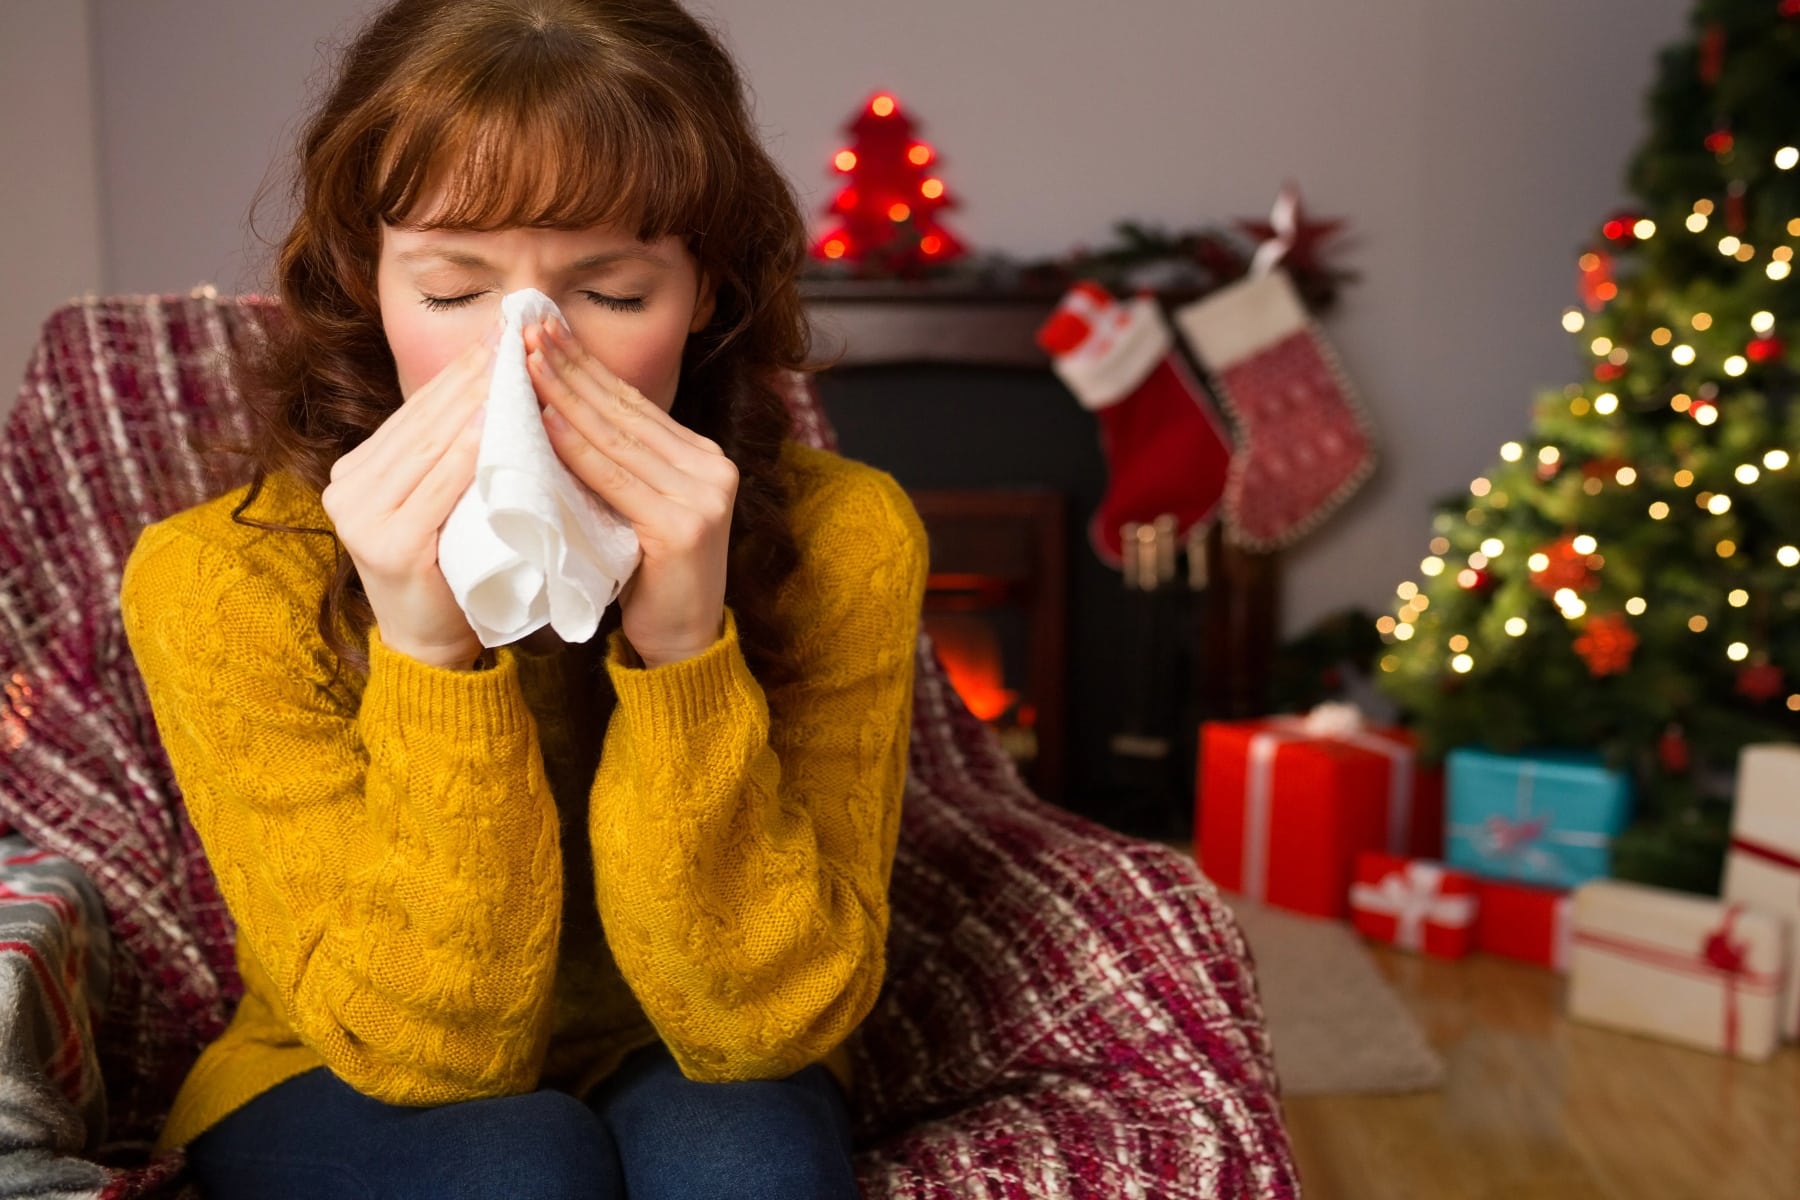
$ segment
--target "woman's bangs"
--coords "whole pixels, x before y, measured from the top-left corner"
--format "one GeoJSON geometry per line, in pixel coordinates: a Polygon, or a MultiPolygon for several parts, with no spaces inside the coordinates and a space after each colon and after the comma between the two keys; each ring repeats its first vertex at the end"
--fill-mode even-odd
{"type": "Polygon", "coordinates": [[[390,164],[375,201],[384,221],[399,228],[487,231],[520,226],[575,230],[601,226],[634,229],[639,240],[651,243],[674,231],[692,228],[701,176],[658,150],[649,130],[626,131],[597,116],[594,105],[540,103],[521,109],[482,111],[465,100],[452,106],[411,105],[384,145],[382,158],[390,164]],[[436,195],[431,213],[419,211],[436,195]]]}

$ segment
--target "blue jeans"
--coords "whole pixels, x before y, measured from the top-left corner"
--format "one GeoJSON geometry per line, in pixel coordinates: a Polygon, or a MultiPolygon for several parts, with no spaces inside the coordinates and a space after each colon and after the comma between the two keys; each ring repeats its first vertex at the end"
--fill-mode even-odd
{"type": "Polygon", "coordinates": [[[208,1200],[623,1200],[761,1200],[854,1200],[859,1194],[851,1164],[851,1130],[845,1095],[826,1067],[816,1063],[785,1079],[711,1084],[686,1080],[660,1040],[635,1052],[583,1102],[554,1089],[429,1107],[392,1106],[359,1093],[324,1067],[305,1072],[262,1094],[192,1141],[187,1158],[208,1200]]]}

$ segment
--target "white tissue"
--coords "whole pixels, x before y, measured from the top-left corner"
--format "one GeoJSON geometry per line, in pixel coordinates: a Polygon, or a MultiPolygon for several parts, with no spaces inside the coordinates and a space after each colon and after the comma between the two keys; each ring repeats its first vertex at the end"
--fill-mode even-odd
{"type": "Polygon", "coordinates": [[[549,440],[526,364],[522,328],[552,315],[567,328],[554,301],[534,288],[508,293],[502,300],[503,324],[495,356],[474,478],[439,532],[438,563],[453,594],[485,648],[512,643],[549,624],[565,642],[585,642],[594,635],[606,606],[612,603],[642,558],[633,526],[585,486],[558,458],[549,440]]]}

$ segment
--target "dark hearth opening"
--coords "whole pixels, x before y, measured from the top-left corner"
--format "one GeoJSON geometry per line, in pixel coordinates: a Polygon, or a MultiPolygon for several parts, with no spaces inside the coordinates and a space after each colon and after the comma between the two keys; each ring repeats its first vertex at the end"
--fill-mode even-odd
{"type": "MultiPolygon", "coordinates": [[[[1191,828],[1198,721],[1265,713],[1278,617],[1277,562],[1226,546],[1215,527],[1205,544],[1208,587],[1174,625],[1192,631],[1182,658],[1170,671],[1179,703],[1167,706],[1179,745],[1159,763],[1117,748],[1115,734],[1124,733],[1126,685],[1166,662],[1159,656],[1134,676],[1129,654],[1143,655],[1144,592],[1133,592],[1092,552],[1086,528],[1109,483],[1097,423],[1055,375],[1033,336],[1058,299],[1051,293],[963,293],[917,284],[812,285],[808,304],[825,353],[842,350],[838,365],[816,376],[815,387],[845,454],[888,471],[909,492],[932,541],[932,573],[925,622],[967,707],[988,718],[1037,794],[1116,829],[1148,836],[1184,836],[1191,828]],[[1060,650],[1048,639],[1059,591],[1062,609],[1060,650]]],[[[1188,298],[1174,293],[1158,296],[1165,309],[1188,298]]]]}
{"type": "MultiPolygon", "coordinates": [[[[964,571],[963,547],[940,531],[950,520],[940,507],[929,516],[921,498],[936,492],[986,491],[996,496],[1029,494],[1057,496],[1066,515],[1060,532],[1067,618],[1062,650],[1063,712],[1037,710],[1038,756],[1044,755],[1045,722],[1063,728],[1059,785],[1041,788],[1043,797],[1104,820],[1111,788],[1107,744],[1111,680],[1121,653],[1119,580],[1092,553],[1086,542],[1085,522],[1103,495],[1106,478],[1092,415],[1081,409],[1049,371],[921,365],[836,368],[817,377],[818,394],[836,430],[842,453],[890,472],[907,489],[933,538],[933,570],[952,575],[964,571]]],[[[1001,619],[996,632],[1024,653],[1022,617],[1001,619]]],[[[1015,676],[1005,686],[1024,688],[1024,676],[1015,676]]],[[[1032,665],[1040,672],[1053,665],[1039,660],[1032,665]]],[[[1041,786],[1041,771],[1027,776],[1041,786]]]]}
{"type": "Polygon", "coordinates": [[[922,618],[953,686],[971,712],[990,724],[1036,794],[1061,804],[1065,793],[1067,623],[1066,500],[1058,490],[930,489],[910,493],[931,540],[931,566],[922,618]]]}

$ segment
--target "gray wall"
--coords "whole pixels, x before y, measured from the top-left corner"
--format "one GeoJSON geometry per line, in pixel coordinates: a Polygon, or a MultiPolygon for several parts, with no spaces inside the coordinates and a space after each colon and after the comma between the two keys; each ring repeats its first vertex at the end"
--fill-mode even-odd
{"type": "Polygon", "coordinates": [[[10,411],[22,373],[44,317],[72,295],[97,287],[104,278],[90,11],[82,0],[0,0],[0,274],[6,285],[0,288],[0,418],[10,411]]]}
{"type": "MultiPolygon", "coordinates": [[[[1558,316],[1574,298],[1574,255],[1591,228],[1624,197],[1621,169],[1639,138],[1656,48],[1684,34],[1689,0],[1528,0],[1502,5],[1463,0],[1363,0],[1356,4],[1206,0],[1009,0],[698,0],[723,28],[751,80],[767,140],[814,212],[833,192],[828,165],[844,120],[875,88],[891,89],[917,114],[964,206],[949,218],[978,249],[1039,256],[1109,239],[1113,222],[1130,216],[1178,227],[1266,212],[1284,177],[1297,177],[1310,213],[1350,220],[1342,263],[1364,274],[1326,326],[1382,431],[1386,468],[1349,508],[1289,554],[1287,628],[1351,602],[1378,607],[1422,556],[1430,501],[1479,474],[1499,443],[1525,430],[1531,388],[1575,379],[1579,364],[1558,316]]],[[[102,252],[71,253],[39,233],[36,209],[6,223],[0,255],[11,269],[39,279],[38,309],[83,289],[177,291],[208,280],[227,290],[261,287],[264,248],[245,225],[253,194],[270,179],[257,230],[272,241],[286,213],[286,153],[330,51],[374,5],[360,0],[91,0],[102,252]]],[[[0,11],[0,97],[39,59],[38,26],[52,26],[67,64],[82,57],[63,43],[79,23],[65,0],[10,0],[0,11]]],[[[4,143],[30,162],[41,142],[17,127],[38,116],[38,104],[6,107],[4,143]]],[[[16,360],[36,317],[3,328],[16,360]]],[[[82,120],[62,114],[59,137],[80,141],[82,120]]]]}

